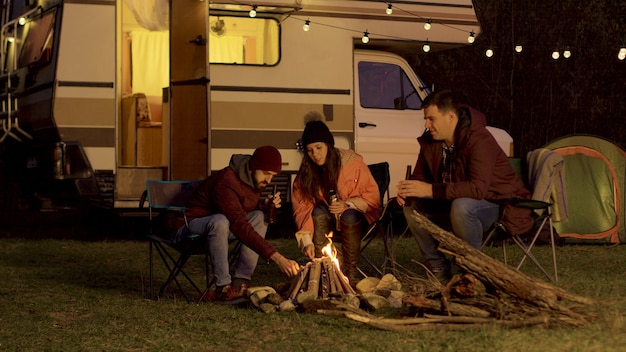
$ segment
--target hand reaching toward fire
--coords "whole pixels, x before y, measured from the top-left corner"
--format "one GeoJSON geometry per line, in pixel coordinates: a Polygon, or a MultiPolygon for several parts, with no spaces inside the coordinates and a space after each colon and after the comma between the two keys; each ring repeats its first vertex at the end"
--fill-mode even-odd
{"type": "Polygon", "coordinates": [[[300,269],[300,265],[293,260],[288,259],[282,255],[278,251],[270,257],[270,260],[277,264],[281,271],[288,277],[292,277],[296,275],[300,269]]]}
{"type": "Polygon", "coordinates": [[[304,246],[303,253],[304,255],[311,260],[313,260],[315,257],[315,248],[313,244],[310,244],[305,247],[304,246]]]}

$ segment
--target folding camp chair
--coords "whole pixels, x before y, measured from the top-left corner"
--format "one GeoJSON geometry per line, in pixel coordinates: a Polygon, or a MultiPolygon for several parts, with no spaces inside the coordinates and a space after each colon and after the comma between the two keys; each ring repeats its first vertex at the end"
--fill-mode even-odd
{"type": "MultiPolygon", "coordinates": [[[[395,201],[395,198],[390,199],[389,194],[390,175],[388,162],[382,162],[368,165],[369,169],[377,183],[380,192],[381,202],[383,208],[379,218],[372,222],[363,236],[361,243],[361,256],[380,276],[384,275],[388,266],[393,266],[393,228],[391,218],[392,213],[389,208],[390,204],[395,201]],[[382,236],[384,247],[384,256],[382,265],[378,266],[364,254],[364,251],[378,234],[382,236]]],[[[356,268],[363,276],[367,276],[360,268],[356,268]]]]}
{"type": "Polygon", "coordinates": [[[146,181],[146,190],[139,205],[143,208],[143,203],[147,200],[148,204],[150,224],[150,231],[148,235],[149,243],[149,260],[150,264],[149,283],[150,297],[157,299],[161,297],[172,282],[176,284],[188,303],[192,301],[179,281],[179,275],[183,276],[199,294],[203,292],[185,271],[185,265],[192,255],[204,255],[206,287],[210,287],[209,274],[209,255],[204,237],[198,234],[193,234],[178,242],[173,241],[173,234],[177,231],[174,221],[176,217],[182,216],[187,224],[185,213],[185,202],[200,181],[171,181],[150,180],[146,181]],[[168,271],[168,277],[154,297],[153,294],[154,270],[153,249],[155,249],[168,271]]]}
{"type": "MultiPolygon", "coordinates": [[[[500,241],[502,245],[504,261],[508,266],[507,249],[506,245],[509,238],[523,253],[522,258],[515,267],[518,271],[528,257],[549,280],[554,282],[558,282],[558,275],[555,244],[555,234],[553,228],[553,204],[539,199],[528,199],[514,198],[509,201],[512,206],[531,210],[533,216],[536,224],[534,231],[526,241],[518,236],[510,235],[501,222],[496,222],[483,242],[483,248],[491,241],[500,241]],[[545,229],[546,224],[549,228],[553,271],[552,277],[547,271],[541,263],[532,252],[540,235],[545,229]]],[[[529,176],[533,174],[535,178],[540,177],[539,173],[529,173],[521,158],[508,158],[518,175],[524,180],[528,181],[529,188],[533,191],[532,186],[537,184],[536,180],[528,180],[529,176]]]]}

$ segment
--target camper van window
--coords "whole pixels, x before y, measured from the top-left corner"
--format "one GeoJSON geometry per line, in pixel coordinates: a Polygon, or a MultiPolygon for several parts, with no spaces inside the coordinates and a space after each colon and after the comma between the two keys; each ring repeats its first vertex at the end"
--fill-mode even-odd
{"type": "Polygon", "coordinates": [[[29,23],[28,30],[24,44],[21,51],[18,63],[18,67],[22,67],[37,64],[42,65],[48,63],[51,58],[52,43],[53,39],[54,19],[55,12],[51,12],[39,18],[35,19],[29,23]]]}
{"type": "Polygon", "coordinates": [[[405,109],[417,110],[421,108],[421,100],[414,86],[402,68],[393,64],[369,62],[361,62],[358,64],[360,104],[364,108],[407,110],[405,109]]]}
{"type": "Polygon", "coordinates": [[[274,19],[256,17],[258,18],[223,16],[209,16],[209,60],[211,64],[235,64],[272,66],[278,64],[280,49],[280,28],[278,22],[274,19]]]}

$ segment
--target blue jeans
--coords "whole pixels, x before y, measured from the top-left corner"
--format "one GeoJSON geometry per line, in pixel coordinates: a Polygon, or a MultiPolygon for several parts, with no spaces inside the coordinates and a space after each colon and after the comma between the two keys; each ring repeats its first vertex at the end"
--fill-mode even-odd
{"type": "MultiPolygon", "coordinates": [[[[236,236],[229,230],[230,222],[223,214],[215,214],[213,215],[194,219],[189,222],[189,231],[186,231],[184,227],[178,230],[179,238],[184,238],[185,234],[190,232],[206,236],[209,252],[212,270],[217,286],[223,286],[232,283],[230,272],[228,257],[229,245],[229,241],[235,240],[236,236]]],[[[251,249],[245,245],[242,245],[239,254],[238,260],[234,268],[233,277],[250,280],[258,262],[259,255],[251,249]]],[[[248,220],[261,237],[265,237],[267,229],[267,225],[264,221],[264,213],[258,209],[247,214],[248,220]]]]}
{"type": "Polygon", "coordinates": [[[437,250],[439,244],[428,232],[424,231],[410,215],[413,209],[417,210],[443,229],[450,231],[457,237],[465,241],[474,248],[481,250],[483,235],[499,218],[500,209],[498,204],[482,199],[464,198],[456,198],[452,202],[427,199],[415,199],[412,206],[405,206],[403,210],[408,225],[430,269],[444,269],[450,266],[444,255],[437,250]]]}

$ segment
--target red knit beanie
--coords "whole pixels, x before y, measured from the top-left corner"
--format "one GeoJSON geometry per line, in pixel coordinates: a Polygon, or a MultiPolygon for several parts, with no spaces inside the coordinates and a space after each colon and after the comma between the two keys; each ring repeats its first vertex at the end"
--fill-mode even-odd
{"type": "Polygon", "coordinates": [[[282,160],[280,152],[274,147],[269,145],[265,145],[257,148],[254,152],[250,160],[249,165],[251,171],[258,170],[268,171],[272,171],[277,173],[281,173],[282,164],[282,160]]]}

